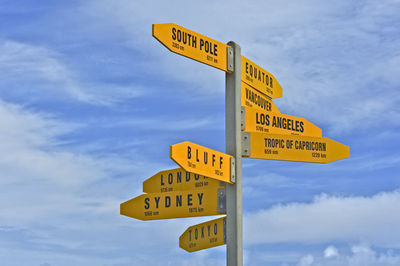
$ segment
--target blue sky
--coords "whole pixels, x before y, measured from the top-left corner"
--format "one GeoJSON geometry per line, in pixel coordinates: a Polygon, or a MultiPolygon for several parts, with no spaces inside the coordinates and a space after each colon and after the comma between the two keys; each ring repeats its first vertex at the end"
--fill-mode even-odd
{"type": "Polygon", "coordinates": [[[177,167],[169,157],[169,146],[182,141],[190,141],[221,151],[225,149],[224,72],[172,53],[151,36],[151,24],[172,22],[225,43],[232,40],[239,44],[244,55],[274,75],[283,87],[283,98],[273,100],[282,113],[302,117],[322,128],[324,136],[350,146],[351,158],[329,164],[319,164],[243,159],[244,219],[244,265],[400,265],[400,152],[400,49],[400,2],[396,0],[372,1],[254,1],[247,3],[236,1],[50,1],[1,1],[0,6],[0,209],[0,264],[9,266],[32,265],[36,266],[93,265],[121,266],[130,265],[225,265],[225,246],[189,254],[178,247],[179,236],[188,226],[215,218],[205,217],[142,222],[119,215],[119,204],[142,193],[142,182],[159,171],[177,167]]]}

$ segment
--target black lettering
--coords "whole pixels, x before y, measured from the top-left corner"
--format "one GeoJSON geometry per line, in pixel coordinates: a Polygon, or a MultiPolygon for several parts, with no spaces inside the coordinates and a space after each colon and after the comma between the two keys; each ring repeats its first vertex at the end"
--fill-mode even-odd
{"type": "Polygon", "coordinates": [[[172,29],[172,39],[175,40],[176,40],[176,29],[174,26],[172,29]]]}
{"type": "Polygon", "coordinates": [[[155,197],[156,208],[158,208],[159,200],[160,202],[160,197],[155,197]]]}
{"type": "Polygon", "coordinates": [[[169,208],[171,205],[171,200],[170,196],[166,196],[165,199],[165,208],[169,208]]]}
{"type": "Polygon", "coordinates": [[[168,175],[168,183],[171,185],[173,182],[173,175],[174,174],[170,173],[168,175]]]}
{"type": "Polygon", "coordinates": [[[192,206],[192,194],[188,194],[187,197],[187,204],[188,206],[192,206]]]}
{"type": "Polygon", "coordinates": [[[195,36],[193,36],[193,40],[192,38],[193,42],[192,46],[195,48],[197,48],[197,37],[195,36]]]}
{"type": "Polygon", "coordinates": [[[190,172],[186,172],[186,182],[189,182],[190,181],[190,177],[191,173],[190,172]]]}
{"type": "Polygon", "coordinates": [[[202,39],[200,39],[200,50],[202,50],[202,48],[204,45],[204,40],[202,39]]]}
{"type": "Polygon", "coordinates": [[[182,207],[182,195],[177,195],[176,198],[176,207],[182,207]]]}
{"type": "Polygon", "coordinates": [[[182,172],[180,171],[178,172],[177,173],[177,183],[182,183],[182,172]]]}
{"type": "Polygon", "coordinates": [[[202,204],[203,193],[198,193],[199,203],[199,205],[203,205],[202,204]]]}
{"type": "Polygon", "coordinates": [[[188,148],[187,159],[191,159],[191,148],[189,145],[188,148]]]}
{"type": "Polygon", "coordinates": [[[150,205],[149,204],[150,198],[145,198],[145,202],[144,200],[145,204],[144,208],[145,206],[145,209],[149,209],[150,205]]]}
{"type": "Polygon", "coordinates": [[[180,42],[181,42],[182,38],[182,34],[181,30],[178,29],[177,32],[177,41],[180,42]]]}

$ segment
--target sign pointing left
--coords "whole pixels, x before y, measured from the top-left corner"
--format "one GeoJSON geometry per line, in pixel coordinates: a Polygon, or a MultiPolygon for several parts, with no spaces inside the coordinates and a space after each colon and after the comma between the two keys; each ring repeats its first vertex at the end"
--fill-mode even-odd
{"type": "Polygon", "coordinates": [[[173,52],[187,57],[222,70],[228,72],[227,55],[227,51],[228,45],[215,40],[175,24],[173,23],[165,23],[163,24],[153,24],[152,31],[152,35],[168,49],[173,52]]]}
{"type": "Polygon", "coordinates": [[[181,168],[177,168],[159,172],[143,182],[143,192],[148,193],[169,192],[176,191],[191,190],[195,190],[203,188],[221,188],[225,187],[225,183],[218,180],[195,174],[188,172],[181,168]]]}
{"type": "Polygon", "coordinates": [[[153,220],[177,218],[203,216],[225,214],[226,212],[225,197],[225,188],[210,188],[206,189],[201,189],[193,191],[183,191],[160,193],[154,193],[144,194],[120,204],[120,214],[133,218],[141,220],[153,220]]]}

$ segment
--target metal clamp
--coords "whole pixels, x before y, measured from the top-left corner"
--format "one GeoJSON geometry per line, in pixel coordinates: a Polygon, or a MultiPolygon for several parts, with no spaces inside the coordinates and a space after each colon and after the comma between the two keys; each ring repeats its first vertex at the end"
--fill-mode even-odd
{"type": "Polygon", "coordinates": [[[241,130],[244,131],[245,129],[245,107],[243,106],[241,106],[241,130]]]}
{"type": "Polygon", "coordinates": [[[234,71],[234,49],[230,46],[228,44],[227,49],[227,69],[229,73],[230,71],[230,73],[234,71]]]}
{"type": "Polygon", "coordinates": [[[223,222],[223,242],[226,243],[227,243],[226,236],[226,217],[224,217],[223,222]]]}
{"type": "Polygon", "coordinates": [[[250,133],[248,132],[242,132],[241,137],[242,135],[242,156],[246,157],[250,157],[251,152],[250,139],[250,133]]]}
{"type": "Polygon", "coordinates": [[[236,181],[236,174],[235,159],[234,157],[230,157],[230,169],[231,167],[230,171],[231,175],[230,173],[230,181],[233,183],[237,182],[236,181]]]}
{"type": "Polygon", "coordinates": [[[218,189],[218,197],[217,195],[218,201],[218,213],[222,214],[226,214],[226,190],[225,188],[222,188],[218,189]]]}

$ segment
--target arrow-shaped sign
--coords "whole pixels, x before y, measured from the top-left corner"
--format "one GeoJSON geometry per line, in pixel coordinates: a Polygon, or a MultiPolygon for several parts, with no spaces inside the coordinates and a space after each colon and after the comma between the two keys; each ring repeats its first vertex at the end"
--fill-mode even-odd
{"type": "Polygon", "coordinates": [[[120,214],[133,218],[141,220],[152,220],[178,218],[226,214],[225,195],[225,188],[215,189],[217,188],[209,188],[205,189],[200,189],[193,191],[181,191],[161,193],[154,193],[144,194],[120,204],[120,214]]]}
{"type": "Polygon", "coordinates": [[[241,84],[241,105],[247,107],[267,112],[280,113],[280,112],[272,100],[262,93],[254,89],[253,88],[242,81],[241,84]]]}
{"type": "Polygon", "coordinates": [[[228,71],[227,65],[227,49],[228,45],[215,40],[175,24],[173,23],[165,23],[163,24],[153,24],[152,35],[168,49],[173,52],[225,71],[228,71]]]}
{"type": "Polygon", "coordinates": [[[282,97],[282,88],[281,86],[273,75],[245,57],[241,55],[241,80],[269,97],[273,99],[282,97]]]}
{"type": "Polygon", "coordinates": [[[311,136],[318,137],[322,137],[322,130],[318,127],[311,123],[307,120],[303,118],[282,114],[276,113],[272,113],[258,110],[250,108],[242,107],[242,120],[244,117],[244,121],[242,121],[242,130],[249,132],[261,132],[275,134],[311,136]]]}
{"type": "Polygon", "coordinates": [[[143,182],[143,192],[148,193],[168,192],[177,191],[189,190],[193,191],[197,189],[206,188],[221,188],[225,187],[225,183],[212,178],[208,178],[204,176],[188,172],[181,168],[174,169],[162,171],[149,178],[143,182]]]}
{"type": "Polygon", "coordinates": [[[222,217],[217,219],[191,226],[180,236],[179,241],[179,246],[186,251],[191,252],[209,248],[218,246],[226,244],[226,217],[222,217]]]}
{"type": "Polygon", "coordinates": [[[187,171],[229,183],[233,183],[234,177],[233,157],[227,154],[193,143],[187,141],[170,146],[170,157],[180,166],[187,171]]]}
{"type": "Polygon", "coordinates": [[[252,132],[242,132],[243,147],[243,157],[262,159],[280,160],[321,163],[326,163],[350,157],[350,150],[348,146],[324,137],[313,137],[289,135],[282,135],[252,132]]]}

